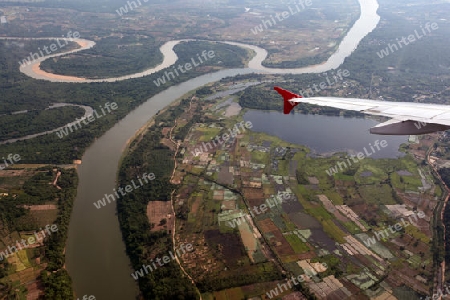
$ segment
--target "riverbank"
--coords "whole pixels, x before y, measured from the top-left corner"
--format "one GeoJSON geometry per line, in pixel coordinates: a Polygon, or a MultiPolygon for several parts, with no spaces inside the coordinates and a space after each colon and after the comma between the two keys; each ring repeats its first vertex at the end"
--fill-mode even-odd
{"type": "MultiPolygon", "coordinates": [[[[170,104],[160,110],[154,115],[143,125],[138,129],[136,131],[125,143],[121,151],[122,154],[118,162],[118,166],[122,165],[124,159],[133,149],[130,147],[132,143],[137,144],[142,140],[143,136],[147,133],[149,128],[155,124],[155,119],[158,115],[163,114],[171,107],[176,105],[180,103],[180,101],[185,97],[189,97],[194,93],[191,91],[186,94],[176,99],[170,104]]],[[[118,173],[120,168],[117,168],[117,176],[119,175],[118,173]]]]}
{"type": "MultiPolygon", "coordinates": [[[[73,121],[66,124],[55,129],[50,130],[38,133],[32,134],[17,138],[10,139],[3,141],[0,142],[0,145],[3,144],[13,143],[19,141],[31,139],[40,136],[49,134],[54,133],[64,128],[69,127],[74,125],[79,121],[73,121]]],[[[84,109],[85,113],[84,114],[80,119],[84,119],[93,114],[94,109],[92,107],[83,105],[78,105],[66,103],[59,103],[49,106],[46,110],[62,107],[66,107],[68,106],[75,107],[79,107],[83,109],[84,109]]]]}
{"type": "MultiPolygon", "coordinates": [[[[360,16],[342,40],[334,53],[324,62],[316,65],[292,69],[285,69],[264,67],[262,63],[268,55],[268,52],[264,49],[254,45],[245,44],[240,42],[224,41],[210,41],[216,43],[223,43],[240,47],[257,53],[249,62],[248,67],[256,72],[275,74],[292,74],[321,73],[333,69],[338,68],[344,61],[357,47],[360,41],[369,33],[375,29],[381,17],[377,13],[378,5],[377,0],[370,0],[368,1],[358,0],[361,10],[360,16]]],[[[68,52],[55,54],[40,58],[30,65],[20,67],[20,71],[26,75],[33,78],[55,82],[82,83],[105,82],[114,82],[147,76],[174,65],[179,58],[173,49],[178,44],[183,42],[196,41],[195,39],[187,39],[168,41],[159,48],[164,57],[162,63],[145,71],[113,78],[95,79],[89,79],[48,73],[40,69],[39,65],[43,61],[47,59],[81,51],[94,47],[96,42],[80,39],[76,41],[80,46],[80,48],[68,52]]],[[[22,38],[5,37],[3,39],[20,39],[22,38]]]]}

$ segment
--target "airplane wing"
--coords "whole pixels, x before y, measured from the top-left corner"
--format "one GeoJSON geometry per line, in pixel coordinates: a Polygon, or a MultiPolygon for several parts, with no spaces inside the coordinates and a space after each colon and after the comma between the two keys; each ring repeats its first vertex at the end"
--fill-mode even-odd
{"type": "Polygon", "coordinates": [[[416,135],[423,134],[450,129],[450,106],[444,105],[415,103],[409,102],[397,102],[381,101],[353,98],[321,97],[316,97],[304,98],[296,94],[278,87],[273,88],[284,97],[284,114],[289,114],[294,107],[301,103],[307,103],[320,106],[326,106],[346,110],[350,110],[372,115],[385,116],[393,119],[377,125],[370,129],[370,133],[384,135],[416,135]]]}

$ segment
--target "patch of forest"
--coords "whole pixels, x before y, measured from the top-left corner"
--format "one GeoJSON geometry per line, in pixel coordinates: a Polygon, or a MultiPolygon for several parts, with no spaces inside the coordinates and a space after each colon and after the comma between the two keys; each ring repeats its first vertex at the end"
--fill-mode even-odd
{"type": "Polygon", "coordinates": [[[52,103],[62,102],[97,107],[105,103],[115,101],[118,105],[118,109],[70,134],[68,138],[60,139],[54,134],[37,137],[29,140],[21,141],[10,144],[0,145],[0,153],[20,153],[23,163],[70,163],[75,159],[80,159],[86,148],[132,110],[153,96],[169,87],[199,76],[211,71],[207,66],[230,68],[242,67],[248,55],[246,51],[232,46],[205,42],[192,42],[179,44],[174,48],[179,58],[176,64],[184,64],[190,62],[192,58],[203,51],[214,51],[215,57],[205,62],[200,66],[185,73],[158,87],[154,83],[164,72],[173,70],[171,67],[151,75],[140,78],[111,83],[82,84],[64,83],[55,83],[32,79],[20,73],[16,61],[24,55],[28,55],[30,48],[25,46],[21,48],[13,45],[0,42],[0,88],[2,92],[2,100],[0,104],[0,114],[29,109],[44,109],[52,103]]]}
{"type": "MultiPolygon", "coordinates": [[[[42,281],[45,295],[43,299],[73,299],[73,294],[71,278],[63,267],[65,259],[64,251],[73,204],[76,194],[78,179],[75,169],[58,169],[48,166],[34,170],[37,171],[32,177],[26,180],[20,190],[16,189],[7,196],[2,197],[0,204],[0,222],[3,228],[2,232],[10,235],[14,232],[25,231],[39,231],[39,226],[34,218],[30,218],[30,211],[22,206],[27,205],[34,205],[54,203],[58,205],[57,219],[53,222],[58,230],[45,238],[43,247],[35,248],[31,251],[27,251],[28,255],[33,254],[29,259],[34,265],[35,258],[40,258],[41,263],[47,263],[46,267],[41,273],[39,277],[42,281]],[[61,189],[49,184],[53,181],[56,175],[55,170],[61,171],[61,175],[58,180],[58,185],[61,189]]],[[[15,296],[14,288],[12,282],[7,276],[15,273],[15,269],[4,259],[0,265],[0,292],[5,295],[15,296]]]]}
{"type": "MultiPolygon", "coordinates": [[[[268,57],[261,65],[272,68],[299,68],[323,63],[338,49],[338,45],[359,17],[360,15],[360,8],[357,1],[351,0],[342,1],[338,6],[334,1],[326,0],[318,2],[312,1],[310,6],[297,13],[296,7],[292,4],[285,6],[286,11],[293,9],[295,14],[291,15],[281,23],[275,20],[273,27],[268,29],[278,29],[277,26],[284,26],[291,30],[296,30],[301,29],[310,32],[315,32],[316,39],[320,39],[322,44],[334,43],[334,47],[329,47],[325,49],[314,50],[315,45],[310,45],[312,56],[305,57],[295,60],[286,60],[273,62],[270,59],[273,55],[282,51],[275,47],[267,49],[268,57]],[[324,30],[318,30],[317,26],[317,22],[322,22],[322,20],[326,20],[330,23],[336,20],[345,20],[346,25],[345,28],[339,27],[335,27],[332,25],[324,30]],[[340,32],[339,37],[331,37],[336,32],[340,32]],[[323,31],[328,31],[324,35],[323,31]]],[[[302,45],[304,44],[301,39],[297,39],[294,33],[289,44],[302,45]]],[[[268,17],[265,22],[272,20],[268,17]]],[[[298,3],[297,7],[302,7],[298,3]]]]}
{"type": "Polygon", "coordinates": [[[94,79],[125,75],[135,73],[153,67],[162,62],[163,56],[159,49],[162,43],[157,41],[153,38],[134,35],[120,37],[112,36],[96,41],[96,45],[92,48],[75,53],[60,57],[46,60],[41,63],[41,69],[51,73],[94,79]]]}
{"type": "MultiPolygon", "coordinates": [[[[124,157],[119,172],[119,185],[126,184],[144,173],[154,173],[156,178],[132,193],[126,195],[117,200],[117,207],[120,225],[127,252],[134,270],[139,270],[144,265],[149,265],[152,258],[164,256],[173,249],[171,233],[161,232],[150,232],[151,226],[146,214],[147,205],[149,201],[170,201],[171,193],[175,186],[169,183],[174,166],[173,151],[161,144],[162,128],[173,126],[175,120],[189,105],[189,99],[184,99],[180,105],[172,106],[165,112],[155,117],[155,125],[151,126],[139,142],[133,144],[133,150],[124,157]]],[[[198,299],[198,295],[189,279],[184,276],[177,263],[172,260],[163,266],[138,279],[139,286],[144,299],[198,299]]]]}
{"type": "Polygon", "coordinates": [[[68,106],[66,107],[62,107],[45,110],[35,110],[24,113],[0,116],[0,141],[21,137],[55,129],[64,125],[71,121],[75,121],[77,118],[81,118],[85,112],[83,108],[79,107],[68,106]]]}
{"type": "MultiPolygon", "coordinates": [[[[145,38],[138,36],[126,36],[122,37],[108,37],[101,40],[92,48],[64,57],[46,60],[41,65],[45,71],[60,74],[93,79],[127,75],[143,71],[150,68],[154,67],[163,61],[163,55],[159,49],[162,43],[156,41],[152,38],[145,38]]],[[[226,66],[230,68],[242,66],[242,57],[246,57],[246,50],[225,44],[211,44],[207,45],[203,42],[189,42],[189,47],[185,47],[178,45],[173,48],[176,53],[185,52],[185,56],[190,56],[196,63],[200,63],[196,55],[201,55],[204,50],[212,51],[220,53],[220,57],[208,58],[208,65],[213,66],[226,66]]],[[[174,66],[178,66],[180,62],[177,61],[174,66]]]]}

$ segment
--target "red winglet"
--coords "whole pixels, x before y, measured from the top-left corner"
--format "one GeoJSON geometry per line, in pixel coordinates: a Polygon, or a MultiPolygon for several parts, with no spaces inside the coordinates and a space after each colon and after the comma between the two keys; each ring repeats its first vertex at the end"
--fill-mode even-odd
{"type": "Polygon", "coordinates": [[[290,99],[297,98],[302,98],[302,96],[295,94],[289,91],[276,86],[275,85],[274,90],[275,90],[284,97],[284,114],[289,114],[293,108],[299,104],[297,101],[297,103],[293,103],[289,102],[290,99]]]}

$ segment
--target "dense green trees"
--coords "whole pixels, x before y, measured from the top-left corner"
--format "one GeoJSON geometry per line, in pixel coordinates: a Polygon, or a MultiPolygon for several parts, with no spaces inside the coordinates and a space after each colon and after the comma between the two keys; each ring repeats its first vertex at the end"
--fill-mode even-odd
{"type": "Polygon", "coordinates": [[[47,268],[41,274],[41,278],[44,284],[45,299],[60,299],[62,300],[72,298],[73,293],[71,284],[72,284],[71,278],[63,267],[65,262],[65,257],[64,252],[65,244],[68,234],[68,230],[74,199],[75,201],[78,178],[75,169],[71,169],[67,170],[63,169],[58,185],[62,188],[58,192],[58,216],[55,222],[59,231],[49,236],[45,244],[45,258],[48,263],[47,268]]]}
{"type": "Polygon", "coordinates": [[[0,141],[8,140],[9,139],[22,137],[28,135],[51,130],[62,126],[83,116],[85,112],[83,108],[79,107],[64,107],[60,108],[56,108],[48,110],[39,110],[31,111],[27,113],[11,115],[6,115],[0,116],[0,141]]]}
{"type": "MultiPolygon", "coordinates": [[[[0,145],[0,153],[19,153],[22,158],[21,163],[72,163],[72,159],[80,159],[85,149],[97,138],[119,120],[150,97],[164,90],[170,86],[198,76],[210,71],[207,66],[231,68],[243,66],[243,62],[247,55],[246,51],[229,45],[204,42],[197,42],[181,43],[174,48],[180,58],[176,64],[184,65],[203,51],[214,51],[215,57],[205,62],[200,66],[185,73],[158,87],[153,82],[165,73],[166,69],[151,75],[136,79],[113,83],[83,84],[54,83],[30,79],[19,72],[17,61],[28,55],[40,46],[45,45],[44,41],[35,42],[25,43],[24,48],[13,48],[18,51],[11,51],[12,45],[6,45],[0,41],[0,88],[2,92],[2,100],[0,104],[0,114],[29,109],[44,109],[52,103],[62,102],[87,105],[97,108],[107,102],[115,101],[118,105],[118,109],[72,133],[67,137],[59,139],[56,134],[52,134],[10,144],[0,145]]],[[[63,117],[66,123],[73,121],[72,117],[63,117]]],[[[136,58],[130,55],[123,58],[132,61],[136,58]]],[[[171,67],[166,70],[171,72],[171,67]]]]}
{"type": "Polygon", "coordinates": [[[162,62],[163,56],[159,49],[161,42],[156,42],[154,38],[144,37],[137,35],[126,35],[128,36],[118,37],[113,36],[104,38],[97,42],[95,47],[73,54],[66,58],[52,59],[47,60],[41,63],[41,68],[48,72],[59,74],[91,78],[104,78],[135,73],[152,67],[162,62]]]}
{"type": "MultiPolygon", "coordinates": [[[[175,118],[179,116],[189,104],[189,100],[182,100],[180,105],[172,107],[166,112],[157,116],[155,124],[163,123],[162,127],[154,124],[137,144],[133,143],[133,150],[124,158],[119,171],[119,185],[126,184],[144,173],[154,173],[156,178],[132,193],[118,199],[117,203],[119,220],[127,252],[130,258],[134,270],[139,270],[144,265],[150,264],[150,258],[165,256],[173,247],[170,234],[163,232],[150,233],[150,225],[146,213],[146,208],[149,201],[170,201],[170,195],[175,186],[169,183],[174,165],[173,157],[174,153],[167,147],[159,143],[162,136],[161,131],[163,126],[173,126],[175,118]]],[[[184,276],[176,262],[172,261],[143,277],[139,278],[140,289],[145,299],[197,299],[197,294],[189,279],[184,276]]],[[[184,129],[180,136],[184,136],[186,132],[184,129]]]]}
{"type": "Polygon", "coordinates": [[[51,272],[43,271],[41,274],[41,278],[44,285],[44,289],[45,293],[44,294],[43,299],[48,300],[62,300],[73,299],[72,284],[71,278],[65,269],[61,269],[55,272],[51,272]]]}
{"type": "MultiPolygon", "coordinates": [[[[152,38],[145,38],[139,35],[132,35],[121,37],[108,37],[98,41],[95,47],[71,55],[67,58],[48,60],[44,61],[41,65],[45,71],[60,74],[89,78],[106,78],[116,76],[121,76],[143,71],[153,67],[162,62],[163,56],[159,49],[162,44],[161,42],[157,42],[152,38]]],[[[207,45],[203,42],[190,42],[188,47],[183,44],[177,45],[174,49],[176,53],[182,53],[188,63],[191,59],[201,66],[208,65],[234,67],[241,67],[243,58],[247,57],[246,50],[226,44],[209,44],[207,45]],[[205,60],[201,55],[204,50],[209,51],[214,51],[214,57],[205,60]]],[[[179,64],[183,65],[182,61],[175,63],[175,68],[179,64]]],[[[173,71],[171,66],[168,71],[173,71]]]]}
{"type": "Polygon", "coordinates": [[[6,197],[2,197],[0,204],[0,216],[1,222],[4,226],[8,226],[7,229],[11,232],[15,231],[19,229],[18,218],[26,214],[26,210],[23,208],[17,205],[18,204],[16,200],[12,195],[6,197]]]}
{"type": "MultiPolygon", "coordinates": [[[[65,259],[64,250],[68,232],[68,227],[74,199],[75,199],[78,180],[75,169],[60,169],[61,175],[58,180],[59,189],[49,184],[56,176],[55,168],[48,166],[37,169],[35,175],[25,181],[22,191],[2,198],[0,202],[0,222],[8,232],[21,231],[38,231],[39,226],[34,218],[29,218],[29,211],[23,207],[23,205],[44,204],[54,203],[57,198],[58,210],[57,217],[53,224],[47,225],[57,225],[57,231],[46,235],[43,248],[35,248],[34,255],[37,257],[41,257],[41,261],[47,263],[46,269],[41,272],[41,278],[44,285],[45,299],[71,299],[73,294],[70,277],[65,269],[63,269],[65,259]]],[[[9,274],[11,270],[5,260],[0,266],[0,278],[9,274]]]]}

